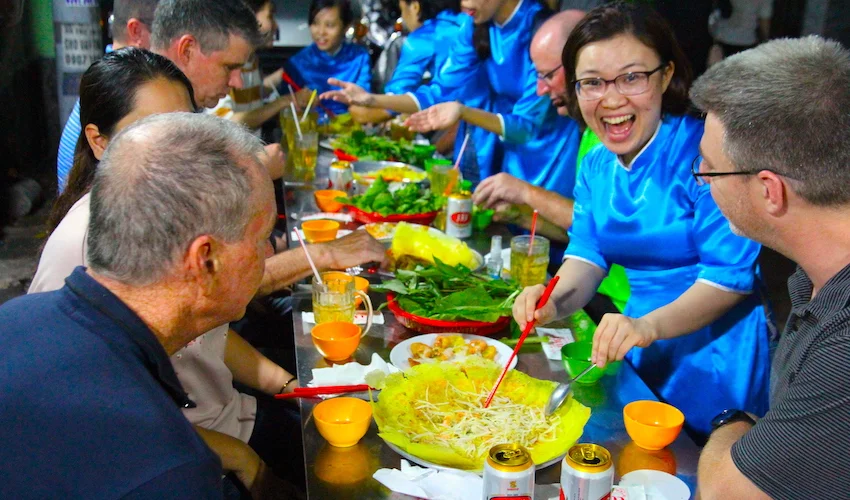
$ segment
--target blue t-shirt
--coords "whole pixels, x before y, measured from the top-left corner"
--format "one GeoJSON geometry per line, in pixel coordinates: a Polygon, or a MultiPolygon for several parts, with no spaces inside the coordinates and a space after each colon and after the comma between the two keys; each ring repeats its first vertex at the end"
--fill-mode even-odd
{"type": "MultiPolygon", "coordinates": [[[[320,50],[314,42],[298,52],[285,63],[284,68],[294,81],[301,86],[316,90],[318,94],[337,88],[329,85],[326,80],[333,77],[343,81],[355,83],[367,91],[371,91],[371,64],[369,54],[365,48],[359,45],[347,42],[342,44],[336,54],[332,55],[320,50]]],[[[321,103],[335,113],[340,114],[347,112],[347,105],[339,102],[324,99],[321,103]]]]}
{"type": "Polygon", "coordinates": [[[0,416],[0,498],[221,498],[221,462],[202,440],[180,411],[181,406],[192,404],[180,385],[165,350],[142,320],[119,299],[78,267],[66,280],[66,286],[57,291],[23,296],[0,306],[0,416]]]}

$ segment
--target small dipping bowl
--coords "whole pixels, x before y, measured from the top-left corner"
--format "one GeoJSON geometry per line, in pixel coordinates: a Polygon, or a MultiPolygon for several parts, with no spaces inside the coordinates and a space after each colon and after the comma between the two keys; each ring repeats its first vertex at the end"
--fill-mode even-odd
{"type": "Polygon", "coordinates": [[[358,398],[346,397],[336,397],[320,402],[313,410],[313,418],[318,431],[332,446],[341,447],[351,447],[358,443],[368,430],[372,417],[372,409],[369,403],[358,398]]]}
{"type": "Polygon", "coordinates": [[[329,322],[315,325],[311,331],[312,340],[318,351],[327,359],[331,361],[343,361],[348,359],[356,350],[360,341],[362,331],[360,327],[352,323],[344,322],[329,322]]]}
{"type": "Polygon", "coordinates": [[[316,220],[304,221],[301,226],[306,240],[311,243],[318,243],[334,240],[340,225],[338,221],[327,220],[321,219],[323,220],[316,220]]]}
{"type": "MultiPolygon", "coordinates": [[[[346,279],[346,277],[350,277],[354,279],[355,290],[360,291],[364,293],[368,293],[370,283],[367,279],[360,276],[353,276],[343,272],[331,271],[323,273],[323,276],[327,276],[327,279],[331,280],[338,279],[346,279]]],[[[362,298],[359,295],[355,295],[355,309],[359,307],[362,302],[362,298]]]]}
{"type": "MultiPolygon", "coordinates": [[[[563,346],[561,350],[561,357],[568,375],[572,378],[578,375],[591,364],[592,346],[592,342],[577,341],[563,346]]],[[[621,361],[609,362],[603,370],[595,366],[591,371],[580,378],[574,383],[588,385],[597,382],[604,374],[614,374],[620,369],[621,361]]]]}
{"type": "Polygon", "coordinates": [[[314,192],[315,201],[320,211],[334,213],[339,212],[343,207],[343,203],[336,201],[336,198],[341,197],[347,197],[347,193],[339,190],[318,190],[314,192]]]}
{"type": "Polygon", "coordinates": [[[684,415],[680,410],[671,405],[657,401],[641,400],[629,403],[624,408],[623,412],[625,427],[628,434],[637,445],[648,450],[661,450],[673,442],[681,431],[684,421],[684,415]]]}

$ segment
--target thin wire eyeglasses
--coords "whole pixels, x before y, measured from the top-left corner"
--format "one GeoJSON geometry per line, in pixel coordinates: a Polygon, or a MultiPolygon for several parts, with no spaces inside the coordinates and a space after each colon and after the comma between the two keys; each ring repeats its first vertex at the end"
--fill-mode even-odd
{"type": "Polygon", "coordinates": [[[653,70],[647,71],[631,72],[619,75],[612,80],[608,80],[598,77],[578,79],[573,81],[577,95],[580,99],[587,100],[594,100],[602,98],[605,94],[609,84],[614,84],[616,89],[621,95],[628,96],[638,95],[646,92],[649,87],[648,82],[651,75],[667,67],[668,63],[665,62],[653,70]]]}
{"type": "Polygon", "coordinates": [[[694,179],[698,185],[703,185],[707,184],[707,178],[724,176],[745,175],[755,175],[763,171],[767,171],[777,175],[793,179],[793,177],[787,175],[773,170],[764,168],[756,170],[746,170],[727,172],[710,172],[702,173],[699,171],[703,158],[700,154],[693,159],[691,166],[691,172],[694,179]]]}
{"type": "Polygon", "coordinates": [[[538,80],[542,80],[548,84],[553,77],[556,71],[557,71],[563,67],[563,64],[561,64],[556,67],[550,71],[544,74],[537,74],[537,78],[538,80]]]}

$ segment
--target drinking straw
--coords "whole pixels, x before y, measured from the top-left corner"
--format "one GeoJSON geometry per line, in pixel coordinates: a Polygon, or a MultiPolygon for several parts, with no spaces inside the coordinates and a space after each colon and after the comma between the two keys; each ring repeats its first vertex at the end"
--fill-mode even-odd
{"type": "Polygon", "coordinates": [[[293,118],[299,138],[303,140],[303,136],[301,131],[297,113],[293,102],[291,102],[290,105],[293,116],[293,118]]]}
{"type": "Polygon", "coordinates": [[[292,85],[288,84],[287,85],[291,97],[291,101],[292,103],[296,103],[297,101],[292,85]]]}
{"type": "Polygon", "coordinates": [[[315,278],[318,284],[322,285],[323,283],[316,267],[311,257],[304,241],[301,236],[300,231],[296,228],[295,232],[298,239],[305,253],[305,255],[311,268],[315,278]]]}
{"type": "Polygon", "coordinates": [[[454,170],[459,170],[459,165],[463,156],[464,153],[467,146],[468,141],[471,135],[467,132],[458,155],[458,157],[454,165],[454,170]]]}
{"type": "MultiPolygon", "coordinates": [[[[282,69],[282,79],[295,89],[296,92],[301,90],[301,87],[290,77],[286,71],[282,69]]],[[[335,118],[336,114],[329,109],[320,102],[318,102],[318,106],[324,110],[331,119],[335,118]]]]}
{"type": "Polygon", "coordinates": [[[308,102],[307,106],[303,115],[301,119],[302,121],[305,120],[317,95],[317,90],[314,89],[308,102]]]}
{"type": "Polygon", "coordinates": [[[537,220],[538,216],[538,210],[535,209],[533,212],[531,227],[530,242],[529,241],[528,257],[531,257],[533,249],[533,245],[535,240],[535,236],[537,220]]]}
{"type": "MultiPolygon", "coordinates": [[[[537,321],[533,319],[526,324],[526,325],[511,355],[507,361],[496,383],[485,401],[484,408],[488,408],[494,397],[496,392],[518,352],[521,348],[526,338],[537,321]]],[[[560,277],[556,275],[550,281],[536,305],[535,311],[541,309],[547,302],[560,277]]]]}

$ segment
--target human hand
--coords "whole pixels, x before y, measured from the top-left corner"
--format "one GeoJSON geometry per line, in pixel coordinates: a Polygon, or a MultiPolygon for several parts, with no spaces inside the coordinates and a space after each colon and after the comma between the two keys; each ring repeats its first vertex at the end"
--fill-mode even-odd
{"type": "Polygon", "coordinates": [[[550,298],[544,306],[538,310],[536,310],[537,303],[542,296],[546,288],[544,285],[535,285],[530,287],[526,287],[515,300],[512,310],[514,320],[518,323],[520,330],[524,330],[528,322],[535,318],[538,326],[546,324],[554,320],[556,316],[557,312],[554,301],[550,298]]]}
{"type": "Polygon", "coordinates": [[[295,96],[296,100],[295,104],[298,109],[301,110],[305,109],[309,101],[312,94],[313,90],[306,87],[302,87],[299,91],[295,92],[295,96]]]}
{"type": "Polygon", "coordinates": [[[379,262],[386,265],[386,250],[383,244],[374,239],[368,232],[359,230],[340,238],[324,243],[319,244],[323,249],[326,256],[325,263],[327,268],[342,270],[370,262],[379,262]]]}
{"type": "Polygon", "coordinates": [[[516,205],[529,205],[532,189],[532,185],[506,173],[498,173],[498,174],[485,178],[477,187],[472,197],[475,204],[483,208],[494,209],[499,205],[507,204],[516,205]]]}
{"type": "Polygon", "coordinates": [[[405,121],[405,125],[415,132],[427,132],[440,129],[445,129],[450,127],[457,123],[461,118],[463,107],[461,103],[455,101],[436,104],[426,109],[413,114],[405,121]]]}
{"type": "Polygon", "coordinates": [[[620,314],[609,314],[603,316],[594,334],[592,355],[591,359],[599,368],[603,368],[608,362],[622,360],[632,347],[647,347],[658,338],[658,333],[653,325],[648,320],[641,318],[633,318],[620,314]]]}
{"type": "Polygon", "coordinates": [[[328,84],[341,87],[341,90],[333,90],[325,92],[320,95],[320,99],[329,99],[349,105],[357,105],[366,107],[370,107],[374,100],[374,96],[361,87],[351,82],[345,82],[335,78],[328,78],[328,84]]]}
{"type": "Polygon", "coordinates": [[[494,210],[493,221],[495,222],[508,223],[512,224],[517,223],[522,216],[522,212],[517,206],[510,203],[498,203],[491,208],[494,210]]]}
{"type": "Polygon", "coordinates": [[[276,180],[283,177],[285,169],[286,159],[279,143],[274,143],[266,145],[264,148],[266,155],[262,159],[263,164],[267,169],[272,180],[276,180]]]}

